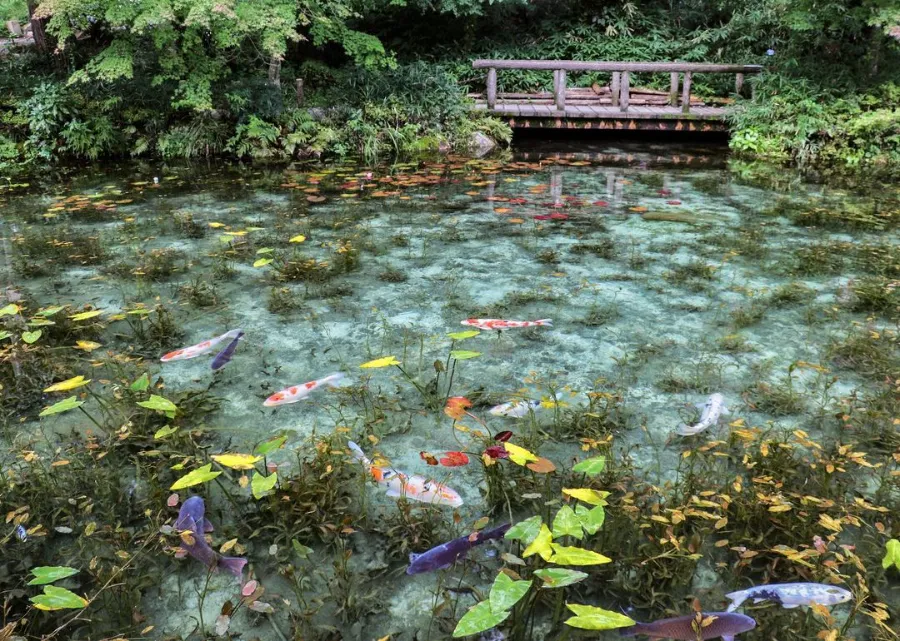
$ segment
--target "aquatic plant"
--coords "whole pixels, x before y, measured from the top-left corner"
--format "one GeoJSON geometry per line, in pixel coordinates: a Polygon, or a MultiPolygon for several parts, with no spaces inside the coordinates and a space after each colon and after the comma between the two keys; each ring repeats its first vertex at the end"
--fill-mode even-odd
{"type": "Polygon", "coordinates": [[[408,280],[408,275],[404,272],[394,267],[390,267],[378,275],[379,280],[390,283],[400,283],[408,280]]]}
{"type": "Polygon", "coordinates": [[[292,313],[300,307],[300,301],[295,293],[288,287],[282,287],[274,286],[269,289],[269,294],[267,302],[267,308],[271,313],[283,315],[292,313]]]}
{"type": "Polygon", "coordinates": [[[193,306],[201,308],[216,306],[220,302],[218,293],[215,288],[206,280],[200,277],[196,277],[189,282],[179,286],[177,292],[179,296],[193,306]]]}

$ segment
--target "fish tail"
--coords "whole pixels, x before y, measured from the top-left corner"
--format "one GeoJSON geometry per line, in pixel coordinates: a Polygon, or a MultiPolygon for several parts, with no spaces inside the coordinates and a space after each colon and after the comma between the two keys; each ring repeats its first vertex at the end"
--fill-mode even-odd
{"type": "Polygon", "coordinates": [[[219,558],[217,564],[218,568],[228,572],[235,576],[237,578],[241,580],[243,569],[247,562],[247,558],[237,557],[232,557],[224,556],[219,558]]]}
{"type": "Polygon", "coordinates": [[[339,372],[329,374],[326,378],[327,385],[331,387],[340,387],[348,385],[349,383],[346,379],[346,374],[339,372]]]}
{"type": "Polygon", "coordinates": [[[348,441],[348,446],[351,451],[356,459],[361,461],[367,465],[370,463],[369,459],[367,458],[362,450],[356,443],[352,441],[348,441]]]}
{"type": "Polygon", "coordinates": [[[542,319],[534,321],[534,324],[540,326],[552,327],[552,319],[542,319]]]}
{"type": "Polygon", "coordinates": [[[685,424],[682,424],[674,431],[678,434],[684,436],[690,436],[695,433],[692,427],[685,424]]]}
{"type": "Polygon", "coordinates": [[[512,524],[506,523],[490,530],[486,530],[480,533],[479,537],[479,541],[484,541],[501,538],[511,526],[512,524]]]}
{"type": "Polygon", "coordinates": [[[743,603],[748,597],[747,591],[740,591],[731,593],[725,595],[727,598],[733,600],[726,610],[726,612],[733,612],[737,610],[743,603]]]}
{"type": "Polygon", "coordinates": [[[645,624],[640,623],[636,623],[635,625],[619,629],[620,636],[631,637],[644,633],[645,624]]]}

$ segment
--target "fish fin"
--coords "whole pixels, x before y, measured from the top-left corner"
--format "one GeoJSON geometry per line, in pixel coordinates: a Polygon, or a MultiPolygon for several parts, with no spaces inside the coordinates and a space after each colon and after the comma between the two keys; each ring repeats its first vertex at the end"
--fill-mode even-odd
{"type": "Polygon", "coordinates": [[[640,623],[636,623],[635,625],[618,629],[620,636],[628,637],[632,637],[642,633],[644,624],[640,623]]]}
{"type": "Polygon", "coordinates": [[[206,532],[212,532],[214,531],[214,527],[211,522],[207,519],[203,518],[203,531],[206,532]]]}
{"type": "Polygon", "coordinates": [[[235,557],[228,557],[227,556],[219,558],[217,565],[219,568],[230,573],[241,580],[243,568],[247,562],[247,558],[235,557]]]}
{"type": "Polygon", "coordinates": [[[744,592],[736,592],[725,595],[727,598],[732,599],[732,603],[727,608],[726,612],[733,612],[737,610],[743,603],[747,598],[744,592]]]}
{"type": "Polygon", "coordinates": [[[801,604],[783,604],[782,602],[782,607],[785,609],[793,609],[801,606],[799,605],[801,604]]]}
{"type": "Polygon", "coordinates": [[[348,441],[348,447],[353,453],[355,457],[361,460],[366,460],[365,454],[360,447],[356,443],[352,441],[348,441]]]}
{"type": "Polygon", "coordinates": [[[753,601],[754,604],[760,603],[765,601],[768,599],[766,598],[754,598],[753,601]]]}
{"type": "Polygon", "coordinates": [[[451,563],[447,563],[447,564],[437,567],[436,570],[443,570],[451,568],[453,564],[451,563]]]}
{"type": "Polygon", "coordinates": [[[534,321],[535,324],[541,326],[552,327],[552,319],[542,319],[534,321]]]}
{"type": "Polygon", "coordinates": [[[417,553],[410,553],[409,556],[409,561],[410,563],[414,563],[421,555],[417,553]]]}
{"type": "Polygon", "coordinates": [[[734,641],[734,635],[722,635],[721,639],[723,640],[721,641],[734,641]]]}
{"type": "Polygon", "coordinates": [[[347,378],[345,374],[338,372],[329,375],[325,378],[328,378],[327,385],[334,388],[347,386],[351,384],[347,378]]]}
{"type": "Polygon", "coordinates": [[[393,498],[399,498],[404,495],[400,492],[400,491],[393,488],[391,488],[386,491],[386,496],[393,498]]]}
{"type": "Polygon", "coordinates": [[[703,401],[705,402],[698,402],[693,405],[698,409],[702,409],[706,407],[707,403],[707,401],[703,401]]]}
{"type": "Polygon", "coordinates": [[[685,424],[680,425],[675,431],[678,434],[682,436],[690,436],[694,435],[691,427],[685,424]]]}
{"type": "Polygon", "coordinates": [[[174,525],[177,530],[184,531],[194,531],[196,524],[194,520],[191,516],[179,516],[174,525]]]}

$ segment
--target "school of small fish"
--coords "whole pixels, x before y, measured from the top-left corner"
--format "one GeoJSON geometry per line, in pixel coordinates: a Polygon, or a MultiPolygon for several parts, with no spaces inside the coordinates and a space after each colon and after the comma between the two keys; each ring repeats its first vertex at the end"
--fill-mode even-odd
{"type": "MultiPolygon", "coordinates": [[[[721,638],[725,641],[733,641],[736,635],[754,629],[757,623],[753,618],[735,612],[747,599],[754,602],[771,601],[789,609],[816,604],[826,606],[848,602],[853,593],[836,586],[813,583],[784,583],[755,586],[726,594],[731,603],[725,612],[702,613],[698,616],[705,624],[698,627],[696,614],[643,623],[620,629],[621,636],[643,635],[655,639],[673,639],[691,641],[721,638]]],[[[374,463],[355,442],[347,441],[352,456],[361,463],[375,482],[386,488],[386,496],[457,508],[464,504],[457,491],[438,481],[374,463]]],[[[221,556],[206,543],[205,534],[213,529],[205,515],[205,506],[202,497],[194,496],[183,502],[175,527],[181,535],[181,554],[194,557],[211,569],[222,569],[241,579],[246,558],[221,556]]],[[[418,554],[411,554],[406,573],[412,575],[450,568],[473,548],[493,539],[501,539],[510,526],[508,522],[493,529],[477,531],[457,538],[418,554]]],[[[162,362],[189,360],[211,352],[223,341],[229,340],[228,345],[214,357],[210,368],[218,370],[229,362],[245,332],[236,328],[216,337],[167,353],[161,358],[162,362]]],[[[319,389],[345,385],[345,375],[338,372],[304,383],[291,386],[269,396],[262,404],[268,408],[300,402],[319,389]]],[[[729,413],[723,394],[713,393],[706,402],[696,404],[702,413],[696,425],[680,425],[675,431],[682,436],[696,435],[718,424],[729,413]]],[[[552,327],[552,319],[529,321],[471,318],[461,322],[465,326],[498,331],[515,328],[552,327]]],[[[520,419],[538,410],[542,402],[534,400],[518,400],[494,406],[487,411],[494,416],[520,419]]],[[[493,458],[503,458],[506,453],[501,444],[487,448],[486,453],[493,458]],[[490,449],[503,450],[491,454],[490,449]]],[[[453,455],[466,456],[461,452],[450,452],[442,462],[449,467],[455,466],[453,455]]],[[[28,539],[23,527],[17,526],[14,533],[21,542],[28,539]]],[[[512,432],[503,431],[501,440],[507,440],[512,432]]],[[[421,456],[430,462],[433,455],[421,456]]]]}

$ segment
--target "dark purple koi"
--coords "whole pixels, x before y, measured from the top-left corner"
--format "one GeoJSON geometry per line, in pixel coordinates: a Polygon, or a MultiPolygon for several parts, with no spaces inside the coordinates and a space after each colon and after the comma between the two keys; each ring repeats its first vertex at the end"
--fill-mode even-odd
{"type": "Polygon", "coordinates": [[[216,370],[222,367],[230,361],[239,341],[245,333],[240,330],[226,348],[216,355],[211,364],[211,369],[216,370]]]}
{"type": "MultiPolygon", "coordinates": [[[[672,618],[664,619],[650,623],[640,623],[620,630],[621,636],[628,636],[645,635],[651,638],[680,640],[685,641],[695,641],[698,637],[695,627],[697,618],[696,614],[672,618]]],[[[701,636],[703,640],[721,638],[725,641],[733,641],[736,634],[751,630],[756,627],[756,622],[753,618],[741,614],[722,612],[702,613],[703,619],[714,618],[710,624],[701,628],[701,636]]]]}
{"type": "Polygon", "coordinates": [[[175,524],[175,528],[183,533],[181,537],[181,548],[188,554],[198,560],[211,569],[221,569],[232,574],[241,580],[243,567],[247,562],[245,558],[221,556],[207,544],[204,533],[213,531],[213,526],[205,517],[205,505],[202,497],[194,496],[184,501],[175,524]]]}
{"type": "Polygon", "coordinates": [[[500,538],[510,528],[510,524],[505,524],[493,529],[475,533],[457,538],[433,548],[421,554],[410,554],[410,564],[406,572],[410,575],[448,568],[461,558],[473,547],[481,544],[488,540],[500,538]]]}

